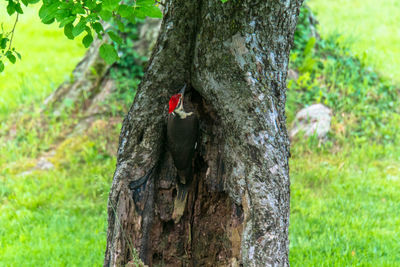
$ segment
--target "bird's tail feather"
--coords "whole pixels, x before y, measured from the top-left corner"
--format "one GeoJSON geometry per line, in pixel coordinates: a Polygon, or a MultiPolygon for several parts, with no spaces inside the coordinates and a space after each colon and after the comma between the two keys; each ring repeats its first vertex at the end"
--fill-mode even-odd
{"type": "Polygon", "coordinates": [[[174,210],[172,216],[173,219],[175,223],[178,223],[180,219],[183,215],[185,209],[187,198],[189,186],[188,184],[183,184],[179,182],[177,184],[177,195],[174,201],[174,210]]]}
{"type": "Polygon", "coordinates": [[[180,201],[185,201],[188,191],[188,185],[184,184],[178,183],[177,188],[177,194],[176,198],[180,201]]]}

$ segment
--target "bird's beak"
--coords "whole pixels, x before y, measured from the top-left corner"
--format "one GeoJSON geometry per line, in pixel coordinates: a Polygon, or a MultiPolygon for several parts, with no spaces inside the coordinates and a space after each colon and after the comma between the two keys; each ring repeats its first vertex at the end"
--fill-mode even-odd
{"type": "Polygon", "coordinates": [[[187,85],[185,84],[181,90],[180,89],[179,95],[180,93],[183,97],[184,95],[184,93],[187,85]]]}

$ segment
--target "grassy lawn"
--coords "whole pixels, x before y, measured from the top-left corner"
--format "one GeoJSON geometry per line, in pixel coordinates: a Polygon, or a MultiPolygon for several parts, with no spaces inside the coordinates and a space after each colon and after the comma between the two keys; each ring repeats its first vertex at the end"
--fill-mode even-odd
{"type": "MultiPolygon", "coordinates": [[[[290,260],[292,266],[400,266],[400,234],[399,203],[400,159],[399,141],[400,133],[400,102],[398,98],[398,86],[380,75],[354,56],[362,47],[371,47],[370,40],[357,39],[349,48],[344,45],[344,37],[333,37],[324,30],[324,39],[320,42],[309,38],[306,31],[298,35],[297,45],[291,55],[292,67],[299,71],[299,79],[288,83],[288,92],[287,109],[289,124],[299,108],[315,103],[323,103],[333,110],[332,129],[325,144],[312,138],[304,140],[300,137],[292,142],[292,157],[290,161],[291,187],[290,260]]],[[[362,7],[355,5],[361,1],[322,1],[312,0],[313,5],[318,11],[322,29],[336,26],[345,33],[354,37],[365,35],[373,35],[372,29],[386,25],[394,36],[397,31],[388,21],[396,19],[393,12],[387,12],[369,1],[363,2],[362,7]],[[372,16],[348,17],[369,8],[380,12],[377,17],[388,17],[382,21],[372,16]],[[347,28],[339,26],[347,23],[347,28]]],[[[390,54],[380,53],[381,58],[396,53],[399,48],[389,39],[378,40],[390,54]]],[[[374,58],[376,65],[384,66],[383,72],[392,67],[388,61],[374,58]]],[[[395,2],[391,2],[395,11],[398,6],[395,2]]],[[[391,68],[391,73],[395,75],[395,68],[391,68]]],[[[393,56],[392,60],[400,60],[393,56]]]]}
{"type": "MultiPolygon", "coordinates": [[[[13,45],[22,57],[22,61],[18,60],[15,65],[6,62],[6,67],[4,72],[0,73],[0,119],[5,118],[19,109],[24,105],[32,103],[41,103],[45,97],[59,86],[62,82],[68,78],[75,65],[80,61],[85,50],[79,40],[72,41],[66,38],[61,30],[55,25],[44,25],[40,20],[38,14],[38,7],[36,4],[36,8],[24,8],[24,14],[20,16],[16,29],[13,45]]],[[[10,18],[6,12],[6,1],[0,4],[0,22],[4,23],[5,30],[10,30],[15,20],[15,14],[10,18]]]]}
{"type": "MultiPolygon", "coordinates": [[[[400,52],[395,42],[395,12],[399,10],[398,2],[385,0],[378,6],[371,1],[345,1],[327,2],[311,0],[312,7],[318,11],[324,40],[320,42],[309,38],[307,33],[297,35],[298,43],[291,56],[292,68],[299,72],[299,79],[288,83],[287,111],[289,125],[300,108],[315,103],[323,103],[333,110],[332,129],[327,141],[323,144],[312,138],[304,140],[299,138],[292,142],[291,185],[290,261],[292,266],[400,266],[400,220],[398,214],[400,210],[400,137],[400,102],[398,98],[398,87],[369,68],[352,54],[362,55],[366,48],[370,51],[367,57],[386,76],[395,75],[395,66],[400,69],[400,58],[392,56],[400,52]],[[343,39],[331,38],[329,34],[336,30],[352,36],[354,40],[350,50],[343,46],[343,39]],[[374,10],[375,16],[366,15],[367,10],[374,10]],[[339,9],[349,5],[352,9],[339,9]],[[374,37],[377,45],[370,43],[374,37]]],[[[48,128],[41,126],[42,115],[38,110],[44,98],[66,78],[85,52],[79,41],[70,41],[54,26],[43,25],[37,18],[36,10],[27,10],[17,27],[15,46],[24,58],[15,65],[8,65],[0,77],[0,266],[102,266],[106,239],[106,204],[116,159],[107,147],[109,141],[117,142],[120,125],[110,130],[100,123],[90,128],[84,136],[69,137],[61,141],[57,139],[73,121],[68,117],[61,120],[50,120],[48,128]],[[46,158],[55,166],[50,170],[32,170],[41,156],[51,152],[46,158]]],[[[4,4],[0,4],[0,10],[4,13],[4,4]]],[[[6,16],[0,12],[1,21],[6,16]]],[[[12,20],[6,20],[8,27],[12,20]]]]}
{"type": "MultiPolygon", "coordinates": [[[[38,160],[39,155],[53,149],[55,140],[69,121],[52,121],[49,128],[43,128],[40,124],[41,115],[38,111],[43,100],[62,82],[69,77],[72,70],[82,57],[85,51],[79,40],[69,41],[55,25],[43,25],[38,18],[37,9],[26,9],[18,22],[14,42],[16,48],[22,55],[22,61],[18,61],[15,65],[7,64],[4,72],[0,74],[0,262],[0,266],[102,266],[106,237],[106,204],[115,162],[114,158],[103,152],[106,140],[98,137],[95,141],[80,137],[64,140],[49,159],[55,168],[49,171],[31,170],[38,160]],[[10,131],[14,131],[13,138],[10,138],[10,131]]],[[[10,19],[5,13],[5,3],[0,3],[0,18],[7,30],[13,22],[14,17],[10,19]]],[[[117,129],[111,133],[117,140],[118,134],[117,129]]]]}
{"type": "Polygon", "coordinates": [[[400,220],[397,214],[400,209],[400,167],[398,146],[366,145],[358,148],[350,147],[343,148],[339,153],[321,152],[306,153],[294,150],[291,166],[292,197],[291,204],[290,248],[290,258],[292,266],[396,266],[400,263],[399,244],[400,235],[399,231],[400,220]]]}
{"type": "Polygon", "coordinates": [[[352,41],[351,49],[362,58],[365,57],[367,61],[384,75],[400,82],[400,40],[399,27],[400,7],[400,2],[396,0],[382,0],[378,1],[370,0],[338,0],[334,1],[314,0],[309,0],[308,3],[317,14],[320,25],[320,31],[323,36],[338,32],[344,35],[343,41],[352,41]]]}
{"type": "MultiPolygon", "coordinates": [[[[3,169],[0,173],[0,222],[2,226],[0,230],[0,262],[2,266],[102,266],[106,237],[106,202],[110,179],[115,163],[113,159],[104,160],[88,157],[87,162],[68,167],[64,166],[51,171],[39,171],[23,176],[10,173],[3,169]]],[[[74,156],[82,156],[82,153],[73,153],[66,151],[74,156]]]]}
{"type": "MultiPolygon", "coordinates": [[[[42,138],[37,138],[39,125],[29,130],[34,133],[26,139],[17,137],[11,141],[7,141],[0,131],[0,139],[2,143],[0,150],[1,157],[0,170],[0,266],[98,266],[102,265],[106,240],[106,205],[113,172],[116,164],[115,158],[108,153],[106,148],[108,140],[113,137],[116,141],[119,131],[119,126],[112,130],[106,129],[100,124],[90,128],[86,136],[76,136],[65,139],[47,159],[54,165],[54,169],[48,170],[31,170],[38,160],[32,156],[38,153],[46,153],[46,149],[41,146],[42,138]],[[99,134],[109,131],[109,137],[99,134]]],[[[53,140],[55,133],[48,133],[44,139],[53,140]]]]}

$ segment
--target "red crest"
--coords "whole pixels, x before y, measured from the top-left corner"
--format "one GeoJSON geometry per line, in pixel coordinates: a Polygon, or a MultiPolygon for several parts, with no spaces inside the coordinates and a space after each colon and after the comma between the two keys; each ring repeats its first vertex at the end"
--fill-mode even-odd
{"type": "Polygon", "coordinates": [[[172,96],[169,101],[169,113],[172,113],[175,109],[177,106],[182,95],[180,94],[176,94],[172,96]]]}

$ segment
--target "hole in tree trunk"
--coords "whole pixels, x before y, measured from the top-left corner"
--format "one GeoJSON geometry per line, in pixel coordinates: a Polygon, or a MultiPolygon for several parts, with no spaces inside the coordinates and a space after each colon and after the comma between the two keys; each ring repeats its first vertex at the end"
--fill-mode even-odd
{"type": "Polygon", "coordinates": [[[233,256],[239,260],[241,228],[243,213],[242,208],[233,204],[228,194],[224,192],[224,176],[225,172],[223,148],[224,144],[223,133],[220,125],[220,121],[213,110],[195,90],[191,90],[186,99],[192,102],[200,119],[200,130],[196,155],[194,161],[194,174],[192,183],[189,190],[184,213],[179,222],[175,223],[172,219],[173,204],[177,193],[173,180],[169,188],[165,185],[171,182],[170,178],[175,177],[171,158],[168,152],[164,154],[160,178],[156,182],[155,199],[157,210],[154,220],[149,241],[151,266],[224,266],[228,265],[233,256]]]}
{"type": "Polygon", "coordinates": [[[140,144],[143,140],[144,135],[144,131],[141,131],[138,136],[137,140],[137,144],[140,144]]]}
{"type": "Polygon", "coordinates": [[[172,192],[172,198],[175,198],[177,195],[177,191],[175,187],[172,192]]]}

